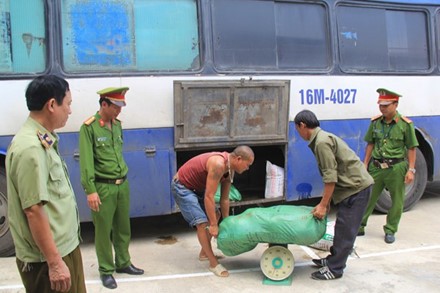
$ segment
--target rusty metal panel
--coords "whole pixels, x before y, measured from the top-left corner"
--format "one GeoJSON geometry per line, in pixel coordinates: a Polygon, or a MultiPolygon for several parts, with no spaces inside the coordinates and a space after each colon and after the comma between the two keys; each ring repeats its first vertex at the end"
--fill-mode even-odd
{"type": "Polygon", "coordinates": [[[287,143],[288,137],[288,124],[289,94],[290,82],[281,80],[261,80],[205,81],[174,81],[174,88],[175,148],[202,148],[218,146],[222,147],[235,145],[239,143],[258,145],[287,143]]]}

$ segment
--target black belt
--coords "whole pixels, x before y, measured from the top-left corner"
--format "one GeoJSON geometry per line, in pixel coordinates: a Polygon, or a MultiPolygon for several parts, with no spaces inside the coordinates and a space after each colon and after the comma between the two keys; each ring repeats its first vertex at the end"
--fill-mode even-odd
{"type": "Polygon", "coordinates": [[[95,178],[95,182],[110,184],[120,185],[125,182],[126,178],[126,176],[124,176],[124,177],[116,179],[111,179],[99,178],[95,178]]]}
{"type": "Polygon", "coordinates": [[[404,158],[383,158],[379,159],[373,158],[373,164],[377,167],[381,167],[381,164],[385,163],[386,164],[391,167],[392,166],[405,160],[404,158]]]}

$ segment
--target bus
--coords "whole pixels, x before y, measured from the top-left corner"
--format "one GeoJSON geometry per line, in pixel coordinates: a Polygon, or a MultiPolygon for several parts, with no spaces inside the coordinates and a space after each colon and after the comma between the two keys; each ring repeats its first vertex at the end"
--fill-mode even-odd
{"type": "MultiPolygon", "coordinates": [[[[159,216],[179,212],[170,191],[170,182],[177,169],[192,156],[209,150],[230,151],[237,145],[246,144],[253,148],[256,158],[250,170],[234,178],[234,186],[240,191],[241,199],[231,203],[231,207],[291,202],[320,196],[324,187],[313,155],[295,131],[293,118],[300,110],[309,109],[316,113],[322,128],[339,136],[363,159],[366,144],[363,139],[371,118],[379,113],[376,88],[385,87],[403,95],[397,110],[414,121],[418,142],[415,181],[406,187],[405,211],[413,207],[423,194],[427,182],[440,179],[439,108],[436,103],[440,98],[440,1],[379,0],[371,1],[346,0],[17,0],[0,0],[0,255],[9,255],[15,252],[8,226],[5,157],[9,143],[28,115],[24,94],[26,87],[32,79],[41,74],[58,74],[69,82],[73,99],[72,112],[66,126],[58,131],[60,138],[60,152],[68,167],[82,222],[91,221],[91,214],[80,182],[78,132],[83,122],[99,109],[97,90],[113,86],[128,86],[127,103],[120,116],[124,131],[124,156],[129,167],[128,177],[131,185],[131,217],[159,216]],[[275,193],[269,188],[277,185],[281,192],[275,193]]],[[[378,210],[384,212],[390,207],[390,198],[385,189],[377,205],[378,210]]]]}

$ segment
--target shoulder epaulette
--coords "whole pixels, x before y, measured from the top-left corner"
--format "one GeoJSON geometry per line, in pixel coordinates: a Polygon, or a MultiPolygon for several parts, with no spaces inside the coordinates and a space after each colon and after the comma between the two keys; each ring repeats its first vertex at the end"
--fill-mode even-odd
{"type": "Polygon", "coordinates": [[[84,124],[88,126],[96,120],[95,116],[91,116],[91,117],[84,121],[84,124]]]}
{"type": "Polygon", "coordinates": [[[38,130],[37,131],[37,135],[41,143],[44,147],[45,149],[49,149],[52,146],[53,142],[52,140],[47,133],[44,133],[44,134],[38,130]]]}
{"type": "Polygon", "coordinates": [[[402,120],[408,123],[409,124],[413,122],[412,120],[405,116],[401,116],[402,120]]]}
{"type": "Polygon", "coordinates": [[[377,120],[382,117],[382,114],[378,114],[380,115],[377,115],[371,118],[371,121],[373,121],[377,120]]]}

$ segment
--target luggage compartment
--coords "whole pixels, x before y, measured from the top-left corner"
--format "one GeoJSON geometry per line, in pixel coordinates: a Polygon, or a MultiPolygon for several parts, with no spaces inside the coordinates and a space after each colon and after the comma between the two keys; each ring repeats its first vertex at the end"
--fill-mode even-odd
{"type": "Polygon", "coordinates": [[[284,169],[284,183],[286,176],[286,160],[288,136],[288,119],[290,82],[282,80],[242,80],[235,80],[174,81],[174,118],[175,122],[174,141],[178,168],[189,159],[200,153],[211,151],[232,151],[237,145],[247,145],[251,147],[255,154],[254,164],[245,173],[235,175],[233,184],[240,192],[243,199],[239,202],[231,202],[231,206],[246,204],[255,204],[285,199],[285,183],[283,196],[275,198],[265,198],[266,172],[266,160],[284,169]]]}

